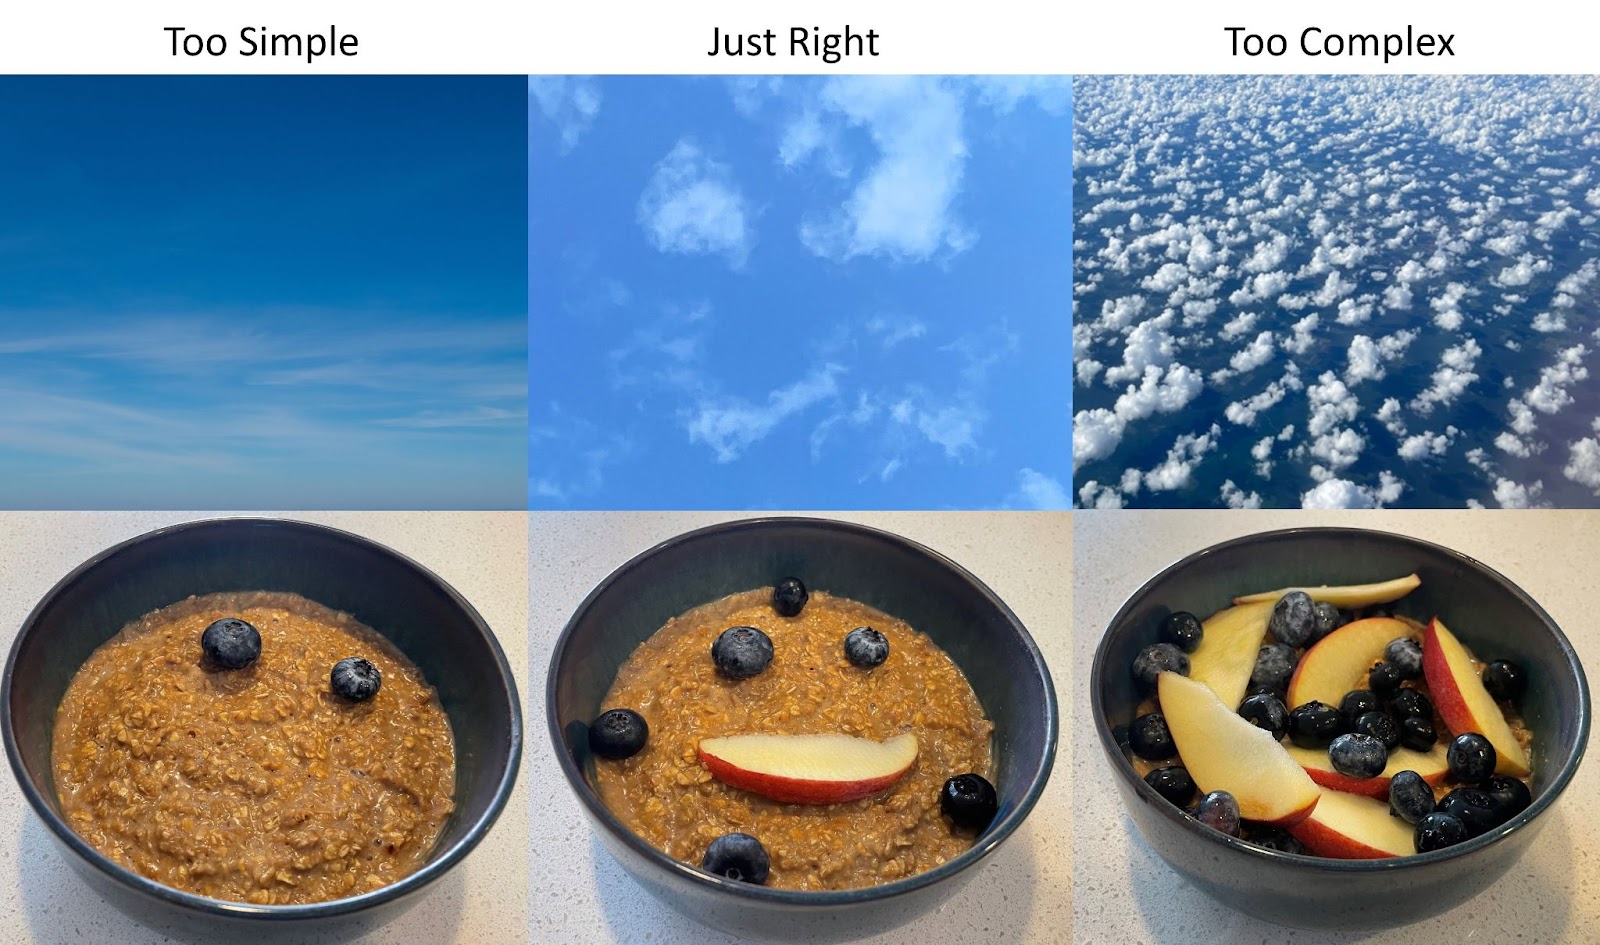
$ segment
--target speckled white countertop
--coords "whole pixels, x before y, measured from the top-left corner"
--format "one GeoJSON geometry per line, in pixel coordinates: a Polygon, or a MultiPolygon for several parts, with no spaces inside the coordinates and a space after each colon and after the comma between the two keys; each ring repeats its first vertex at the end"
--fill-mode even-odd
{"type": "Polygon", "coordinates": [[[1255,920],[1221,906],[1182,880],[1155,855],[1125,814],[1091,724],[1087,672],[1102,632],[1122,603],[1147,579],[1180,557],[1222,540],[1270,529],[1311,525],[1337,525],[1388,530],[1423,538],[1466,553],[1506,575],[1542,604],[1568,636],[1594,679],[1600,668],[1600,626],[1595,619],[1595,562],[1600,560],[1600,512],[1386,511],[1353,512],[1129,511],[1076,513],[1073,665],[1080,668],[1070,700],[1071,750],[1064,753],[1076,800],[1074,918],[1079,941],[1130,943],[1326,943],[1381,942],[1395,945],[1532,943],[1595,943],[1600,937],[1600,764],[1591,751],[1529,851],[1506,876],[1482,894],[1442,916],[1404,928],[1369,934],[1335,934],[1298,931],[1255,920]]]}
{"type": "MultiPolygon", "coordinates": [[[[526,514],[522,513],[349,513],[286,513],[273,515],[327,524],[366,536],[417,560],[461,591],[495,630],[527,703],[531,698],[523,671],[527,664],[526,514]]],[[[137,925],[100,899],[63,860],[7,773],[0,810],[0,852],[0,941],[11,943],[107,943],[147,945],[186,937],[182,928],[158,931],[137,925]]],[[[502,814],[481,845],[402,916],[358,941],[372,943],[510,943],[527,941],[528,919],[526,892],[528,802],[521,781],[502,814]]],[[[7,652],[25,616],[53,584],[90,556],[120,541],[164,525],[213,516],[196,513],[0,513],[0,644],[7,652]]]]}
{"type": "MultiPolygon", "coordinates": [[[[542,717],[543,691],[528,696],[530,747],[524,780],[548,797],[533,825],[529,843],[532,942],[542,945],[621,943],[724,945],[736,940],[675,914],[636,885],[594,839],[555,763],[542,717]]],[[[1065,943],[1073,940],[1070,900],[1072,801],[1064,718],[1055,775],[1029,818],[965,887],[938,910],[870,941],[946,945],[982,943],[1065,943]]],[[[1072,685],[1069,644],[1071,525],[1067,513],[955,513],[852,514],[836,516],[898,533],[936,549],[969,569],[1011,606],[1032,633],[1051,668],[1064,711],[1072,685]]],[[[536,513],[530,519],[532,679],[541,688],[555,636],[591,588],[629,558],[660,541],[689,530],[742,515],[667,513],[536,513]]]]}

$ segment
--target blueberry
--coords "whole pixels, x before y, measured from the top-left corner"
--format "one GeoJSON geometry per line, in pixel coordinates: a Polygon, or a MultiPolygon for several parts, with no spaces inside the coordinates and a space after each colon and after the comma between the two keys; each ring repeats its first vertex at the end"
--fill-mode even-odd
{"type": "Polygon", "coordinates": [[[1286,690],[1290,679],[1298,662],[1298,652],[1291,646],[1279,643],[1263,645],[1260,649],[1250,679],[1251,684],[1270,687],[1275,691],[1286,690]]]}
{"type": "Polygon", "coordinates": [[[367,660],[359,657],[348,657],[335,662],[330,674],[330,685],[333,692],[342,697],[354,701],[365,701],[376,695],[381,686],[381,676],[377,667],[367,660]]]}
{"type": "Polygon", "coordinates": [[[1406,770],[1397,773],[1391,780],[1389,790],[1390,815],[1399,817],[1409,824],[1415,825],[1435,810],[1435,798],[1431,786],[1414,770],[1406,770]]]}
{"type": "Polygon", "coordinates": [[[1409,638],[1403,637],[1389,642],[1385,649],[1385,661],[1396,667],[1403,679],[1417,679],[1423,675],[1422,658],[1422,650],[1419,644],[1409,638]]]}
{"type": "Polygon", "coordinates": [[[1278,599],[1273,608],[1269,622],[1269,630],[1279,642],[1293,648],[1303,647],[1310,641],[1315,631],[1314,603],[1305,591],[1291,591],[1278,599]]]}
{"type": "Polygon", "coordinates": [[[1161,641],[1173,644],[1186,653],[1193,653],[1201,643],[1203,636],[1203,628],[1201,622],[1194,614],[1184,611],[1179,611],[1170,614],[1162,620],[1159,629],[1159,637],[1161,641]]]}
{"type": "Polygon", "coordinates": [[[588,739],[591,752],[603,758],[615,760],[630,757],[642,749],[648,739],[648,725],[643,717],[631,709],[618,708],[605,711],[596,718],[589,728],[588,739]]]}
{"type": "Polygon", "coordinates": [[[1348,618],[1333,605],[1327,602],[1317,602],[1314,606],[1314,630],[1311,642],[1315,642],[1326,636],[1334,630],[1348,622],[1348,618]]]}
{"type": "Polygon", "coordinates": [[[1493,829],[1504,822],[1499,803],[1485,791],[1469,787],[1459,787],[1450,792],[1438,802],[1436,810],[1456,817],[1464,826],[1469,837],[1476,837],[1493,829]]]}
{"type": "Polygon", "coordinates": [[[1259,693],[1247,697],[1239,707],[1238,714],[1256,726],[1271,733],[1275,739],[1281,739],[1287,730],[1288,720],[1288,711],[1284,704],[1275,694],[1259,693]]]}
{"type": "Polygon", "coordinates": [[[1387,765],[1387,750],[1379,739],[1370,735],[1358,733],[1338,735],[1331,743],[1328,750],[1331,763],[1338,772],[1349,777],[1362,779],[1378,777],[1387,765]]]}
{"type": "Polygon", "coordinates": [[[1369,712],[1382,710],[1383,704],[1377,695],[1370,690],[1351,690],[1342,698],[1339,708],[1345,731],[1354,731],[1355,720],[1369,712]]]}
{"type": "Polygon", "coordinates": [[[1139,689],[1144,692],[1155,691],[1159,674],[1164,671],[1171,671],[1187,676],[1190,668],[1188,656],[1172,643],[1156,643],[1142,649],[1134,659],[1132,669],[1134,679],[1139,689]]]}
{"type": "Polygon", "coordinates": [[[1399,669],[1385,660],[1374,665],[1368,675],[1369,689],[1382,696],[1390,695],[1399,688],[1402,681],[1402,676],[1399,669]]]}
{"type": "Polygon", "coordinates": [[[940,805],[942,813],[960,827],[975,830],[982,830],[993,820],[998,808],[998,799],[995,789],[988,780],[974,773],[956,775],[946,781],[941,792],[940,805]]]}
{"type": "Polygon", "coordinates": [[[1286,704],[1287,694],[1287,686],[1279,687],[1268,685],[1247,683],[1246,696],[1261,695],[1271,695],[1286,704]]]}
{"type": "Polygon", "coordinates": [[[1499,807],[1503,820],[1508,820],[1525,810],[1531,803],[1531,794],[1528,787],[1521,780],[1507,776],[1496,776],[1489,779],[1481,785],[1481,789],[1493,799],[1499,807]]]}
{"type": "Polygon", "coordinates": [[[701,862],[701,869],[730,879],[763,886],[767,882],[770,867],[770,860],[764,847],[755,837],[742,833],[730,833],[720,836],[711,842],[701,862]]]}
{"type": "Polygon", "coordinates": [[[1488,663],[1483,670],[1481,678],[1486,689],[1497,701],[1516,701],[1525,689],[1526,678],[1522,669],[1516,664],[1502,660],[1488,663]]]}
{"type": "Polygon", "coordinates": [[[1447,761],[1451,774],[1459,780],[1468,783],[1486,782],[1493,774],[1497,763],[1497,753],[1487,738],[1477,733],[1464,733],[1454,738],[1447,751],[1447,761]]]}
{"type": "Polygon", "coordinates": [[[774,655],[773,644],[768,636],[756,628],[745,626],[726,629],[714,642],[711,649],[713,662],[719,671],[733,678],[748,678],[763,672],[770,664],[774,655]]]}
{"type": "Polygon", "coordinates": [[[1423,718],[1431,722],[1434,716],[1434,707],[1427,695],[1415,688],[1405,687],[1396,690],[1389,698],[1389,710],[1398,720],[1413,717],[1423,718]]]}
{"type": "Polygon", "coordinates": [[[1196,818],[1203,824],[1227,835],[1237,837],[1240,833],[1240,814],[1237,802],[1233,795],[1225,791],[1215,791],[1202,796],[1196,811],[1196,818]]]}
{"type": "Polygon", "coordinates": [[[1431,717],[1409,716],[1400,721],[1400,745],[1413,751],[1424,752],[1431,751],[1437,742],[1437,734],[1431,717]]]}
{"type": "Polygon", "coordinates": [[[218,667],[225,669],[240,669],[256,661],[260,655],[261,639],[258,630],[246,621],[236,618],[224,618],[209,625],[202,635],[201,643],[205,657],[218,667]]]}
{"type": "Polygon", "coordinates": [[[869,627],[859,627],[849,632],[844,641],[844,652],[847,659],[855,666],[866,669],[870,669],[882,664],[889,654],[889,642],[881,632],[869,627]]]}
{"type": "Polygon", "coordinates": [[[1249,841],[1259,846],[1285,853],[1304,854],[1305,850],[1304,846],[1285,830],[1273,828],[1268,828],[1252,832],[1249,841]]]}
{"type": "Polygon", "coordinates": [[[1401,738],[1400,728],[1389,715],[1380,711],[1366,712],[1357,718],[1352,728],[1352,732],[1375,737],[1384,747],[1386,752],[1391,751],[1399,745],[1401,738]]]}
{"type": "Polygon", "coordinates": [[[1151,771],[1144,778],[1145,782],[1165,799],[1177,807],[1185,808],[1192,799],[1196,789],[1195,783],[1184,767],[1175,765],[1158,768],[1151,771]]]}
{"type": "Polygon", "coordinates": [[[1288,733],[1291,740],[1295,745],[1306,748],[1326,748],[1341,731],[1342,727],[1338,709],[1319,701],[1313,701],[1294,708],[1289,714],[1288,733]]]}
{"type": "Polygon", "coordinates": [[[799,614],[809,599],[808,591],[801,581],[793,577],[783,579],[775,585],[772,596],[772,606],[779,615],[785,617],[793,617],[799,614]]]}
{"type": "Polygon", "coordinates": [[[1151,761],[1168,759],[1177,754],[1177,749],[1162,713],[1154,712],[1137,717],[1129,729],[1129,742],[1134,754],[1151,761]]]}
{"type": "Polygon", "coordinates": [[[1424,853],[1440,849],[1460,843],[1468,839],[1467,830],[1460,820],[1451,814],[1440,812],[1426,814],[1417,824],[1414,835],[1414,843],[1417,853],[1424,853]]]}

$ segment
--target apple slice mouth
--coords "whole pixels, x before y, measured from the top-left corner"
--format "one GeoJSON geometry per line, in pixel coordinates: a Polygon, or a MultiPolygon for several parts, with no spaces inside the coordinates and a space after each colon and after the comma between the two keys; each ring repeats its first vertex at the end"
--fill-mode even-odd
{"type": "Polygon", "coordinates": [[[811,805],[840,803],[869,797],[892,787],[912,769],[920,749],[915,736],[907,732],[882,742],[839,734],[801,735],[751,734],[702,739],[697,750],[699,759],[716,779],[735,788],[749,791],[778,802],[811,805]]]}

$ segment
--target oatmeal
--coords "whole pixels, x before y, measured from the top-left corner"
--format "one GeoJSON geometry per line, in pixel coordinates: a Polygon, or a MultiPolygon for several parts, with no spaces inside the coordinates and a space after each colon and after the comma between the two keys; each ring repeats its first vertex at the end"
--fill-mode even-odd
{"type": "Polygon", "coordinates": [[[772,588],[739,593],[697,608],[669,621],[637,649],[619,671],[602,707],[629,707],[648,721],[649,739],[641,751],[621,760],[597,761],[596,782],[603,801],[630,829],[674,858],[699,865],[714,839],[734,832],[758,837],[770,856],[769,886],[811,890],[860,888],[892,881],[932,869],[970,847],[978,831],[955,826],[941,811],[941,786],[952,776],[968,772],[990,775],[991,726],[965,677],[944,652],[905,623],[859,603],[813,591],[797,617],[781,617],[774,610],[772,588]],[[746,734],[845,735],[883,742],[905,733],[914,734],[919,752],[909,771],[886,790],[862,799],[825,804],[780,803],[716,780],[696,753],[701,740],[746,734]],[[730,627],[759,627],[772,641],[770,665],[749,678],[733,678],[717,669],[710,655],[713,642],[730,627]],[[873,627],[889,641],[889,656],[868,670],[846,659],[844,641],[854,628],[873,627]]]}
{"type": "Polygon", "coordinates": [[[454,747],[448,720],[422,673],[389,642],[351,617],[286,593],[234,593],[192,598],[145,615],[95,651],[72,680],[56,715],[52,761],[62,815],[80,836],[111,859],[152,880],[199,895],[258,904],[316,903],[366,892],[401,879],[423,865],[454,803],[454,747]],[[202,631],[226,617],[244,620],[260,631],[259,658],[242,669],[220,669],[202,654],[202,631]],[[333,664],[352,656],[364,657],[381,672],[381,688],[366,701],[352,701],[330,691],[333,664]]]}

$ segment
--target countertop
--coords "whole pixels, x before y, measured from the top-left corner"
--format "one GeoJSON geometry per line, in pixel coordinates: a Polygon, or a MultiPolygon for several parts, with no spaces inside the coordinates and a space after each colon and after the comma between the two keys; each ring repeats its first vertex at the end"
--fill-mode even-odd
{"type": "MultiPolygon", "coordinates": [[[[532,678],[538,688],[527,699],[530,751],[523,781],[549,792],[529,836],[529,893],[533,908],[531,941],[539,945],[617,943],[725,945],[736,940],[684,918],[656,901],[628,877],[594,838],[554,761],[544,720],[542,682],[555,637],[591,587],[628,559],[662,540],[703,525],[744,516],[672,513],[536,513],[530,517],[532,678]]],[[[1063,943],[1071,941],[1072,807],[1065,720],[1054,775],[1029,818],[949,903],[901,928],[866,941],[948,945],[980,943],[1063,943]]],[[[845,514],[837,517],[889,530],[927,545],[961,563],[1007,602],[1031,631],[1051,668],[1064,712],[1072,684],[1068,634],[1071,593],[1071,522],[1068,513],[954,513],[845,514]]]]}
{"type": "MultiPolygon", "coordinates": [[[[327,524],[366,536],[417,560],[460,590],[494,629],[517,677],[524,704],[534,701],[522,672],[527,664],[527,534],[525,513],[289,513],[273,515],[327,524]]],[[[183,928],[154,930],[135,924],[100,899],[67,864],[21,796],[13,778],[7,777],[0,814],[0,854],[0,941],[20,943],[107,943],[147,945],[186,938],[183,928]]],[[[528,806],[525,781],[519,781],[515,793],[482,844],[401,917],[358,940],[367,943],[505,943],[527,941],[528,915],[526,892],[528,806]]],[[[164,525],[214,516],[201,513],[5,513],[0,516],[0,646],[8,650],[24,618],[55,582],[92,555],[120,541],[164,525]]]]}
{"type": "Polygon", "coordinates": [[[1079,941],[1131,943],[1329,943],[1378,942],[1408,945],[1491,943],[1594,943],[1600,922],[1600,768],[1591,743],[1586,761],[1547,817],[1552,817],[1523,858],[1490,889],[1446,914],[1414,925],[1378,933],[1333,934],[1298,931],[1254,920],[1218,904],[1171,872],[1144,841],[1124,812],[1091,724],[1087,673],[1102,632],[1122,603],[1147,579],[1182,556],[1222,540],[1270,529],[1311,525],[1336,525],[1386,530],[1426,539],[1471,555],[1516,582],[1546,609],[1574,644],[1593,681],[1600,666],[1600,627],[1595,620],[1595,562],[1600,560],[1600,513],[1571,511],[1374,511],[1334,512],[1218,511],[1075,512],[1075,580],[1073,666],[1084,667],[1071,691],[1069,772],[1076,800],[1074,918],[1079,941]]]}

